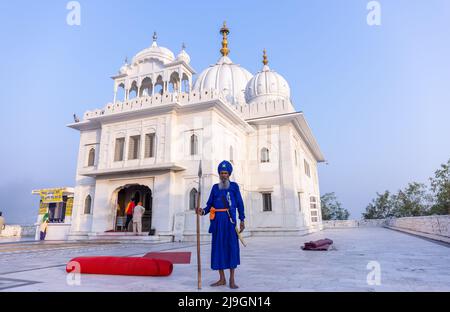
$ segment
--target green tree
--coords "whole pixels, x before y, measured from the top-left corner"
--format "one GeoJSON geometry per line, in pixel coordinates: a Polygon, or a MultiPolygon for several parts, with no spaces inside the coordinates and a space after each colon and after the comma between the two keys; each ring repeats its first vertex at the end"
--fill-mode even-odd
{"type": "Polygon", "coordinates": [[[435,172],[435,178],[430,178],[431,184],[431,189],[433,193],[435,202],[428,213],[433,214],[439,214],[441,215],[450,214],[450,158],[446,164],[442,164],[440,169],[435,172]]]}
{"type": "Polygon", "coordinates": [[[362,214],[364,219],[382,219],[394,216],[393,213],[393,203],[390,194],[390,192],[386,190],[383,194],[377,193],[377,197],[366,207],[366,212],[362,214]]]}
{"type": "Polygon", "coordinates": [[[427,187],[421,183],[413,182],[408,184],[408,185],[404,190],[400,190],[397,194],[391,196],[391,201],[393,209],[393,215],[396,217],[404,217],[423,216],[428,214],[428,212],[432,198],[427,194],[427,187]]]}
{"type": "Polygon", "coordinates": [[[350,213],[346,209],[342,208],[342,204],[338,201],[334,192],[330,193],[327,193],[321,196],[321,202],[322,220],[348,220],[350,213]]]}

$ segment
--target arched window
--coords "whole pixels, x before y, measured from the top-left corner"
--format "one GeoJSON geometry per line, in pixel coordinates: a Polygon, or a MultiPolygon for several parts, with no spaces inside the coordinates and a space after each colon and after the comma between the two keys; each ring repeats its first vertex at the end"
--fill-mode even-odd
{"type": "Polygon", "coordinates": [[[184,73],[182,77],[181,88],[181,92],[187,93],[190,92],[189,87],[189,79],[187,75],[185,74],[184,73]]]}
{"type": "Polygon", "coordinates": [[[88,165],[89,167],[94,166],[95,160],[95,148],[91,148],[89,152],[88,159],[88,165]]]}
{"type": "Polygon", "coordinates": [[[136,81],[133,81],[133,82],[129,91],[129,95],[128,99],[132,99],[137,97],[138,93],[138,89],[136,81]]]}
{"type": "Polygon", "coordinates": [[[139,96],[151,96],[152,94],[153,85],[152,82],[151,78],[147,77],[142,80],[142,81],[140,89],[139,96]]]}
{"type": "Polygon", "coordinates": [[[162,76],[158,76],[154,87],[154,94],[157,95],[157,94],[162,95],[164,91],[164,82],[162,76]]]}
{"type": "Polygon", "coordinates": [[[194,133],[191,137],[190,144],[190,155],[197,155],[198,153],[198,139],[196,135],[194,133]]]}
{"type": "Polygon", "coordinates": [[[84,213],[85,214],[91,214],[91,208],[92,200],[90,195],[88,195],[85,200],[84,213]]]}
{"type": "Polygon", "coordinates": [[[190,192],[189,197],[189,209],[191,210],[195,210],[196,208],[196,203],[198,192],[194,187],[190,192]]]}
{"type": "Polygon", "coordinates": [[[177,92],[179,91],[179,86],[180,80],[178,72],[173,72],[170,77],[169,83],[168,90],[170,93],[177,92]]]}
{"type": "Polygon", "coordinates": [[[262,163],[269,162],[269,149],[264,147],[264,148],[261,149],[261,161],[262,163]]]}
{"type": "Polygon", "coordinates": [[[233,148],[231,145],[229,150],[230,156],[230,162],[233,163],[234,161],[233,148]]]}
{"type": "Polygon", "coordinates": [[[125,101],[125,85],[122,83],[118,85],[115,97],[115,101],[117,102],[118,101],[122,102],[125,101]]]}

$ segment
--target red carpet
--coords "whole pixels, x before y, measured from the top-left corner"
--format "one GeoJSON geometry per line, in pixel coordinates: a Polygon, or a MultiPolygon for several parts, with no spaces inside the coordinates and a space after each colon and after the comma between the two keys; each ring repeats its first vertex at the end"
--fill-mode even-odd
{"type": "Polygon", "coordinates": [[[73,272],[72,271],[77,268],[70,262],[78,262],[80,266],[80,273],[91,274],[123,275],[144,276],[167,276],[171,274],[173,269],[173,264],[169,261],[165,260],[153,259],[138,257],[111,257],[107,256],[105,257],[78,257],[73,259],[67,264],[66,269],[67,273],[73,272]]]}
{"type": "Polygon", "coordinates": [[[145,255],[144,258],[151,258],[156,259],[167,260],[173,263],[174,264],[190,264],[191,254],[191,252],[150,252],[145,255]]]}

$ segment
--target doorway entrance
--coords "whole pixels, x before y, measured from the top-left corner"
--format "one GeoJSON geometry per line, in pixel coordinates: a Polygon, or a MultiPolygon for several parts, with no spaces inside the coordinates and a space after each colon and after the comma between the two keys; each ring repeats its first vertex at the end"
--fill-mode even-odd
{"type": "MultiPolygon", "coordinates": [[[[152,235],[154,231],[151,231],[152,207],[152,193],[150,188],[146,186],[142,185],[129,185],[124,187],[119,191],[117,201],[116,223],[114,229],[119,230],[121,229],[117,227],[124,227],[125,223],[126,215],[125,210],[131,200],[132,200],[137,206],[138,202],[142,202],[142,206],[146,209],[142,218],[142,232],[145,233],[146,232],[152,235]]],[[[130,222],[127,229],[123,229],[126,231],[132,231],[132,223],[130,222]]]]}

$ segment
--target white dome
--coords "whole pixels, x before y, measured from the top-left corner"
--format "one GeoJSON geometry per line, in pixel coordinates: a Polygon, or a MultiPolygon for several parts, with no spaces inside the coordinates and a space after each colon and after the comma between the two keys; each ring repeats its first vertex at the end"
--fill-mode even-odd
{"type": "Polygon", "coordinates": [[[229,57],[223,55],[216,64],[209,67],[202,72],[197,79],[194,85],[193,90],[201,93],[204,90],[209,90],[214,89],[222,92],[228,101],[234,104],[234,103],[244,101],[244,96],[245,88],[248,82],[252,77],[251,73],[238,65],[233,63],[229,57]]]}
{"type": "Polygon", "coordinates": [[[263,96],[280,97],[290,99],[290,89],[288,84],[286,80],[279,74],[272,70],[266,65],[264,65],[263,70],[257,73],[248,83],[245,90],[245,98],[247,102],[249,102],[258,97],[263,96]]]}
{"type": "Polygon", "coordinates": [[[156,42],[157,41],[154,41],[151,47],[145,49],[136,54],[136,55],[133,59],[133,63],[139,62],[139,61],[147,59],[156,59],[160,61],[165,64],[169,63],[175,60],[175,58],[173,52],[168,49],[164,47],[159,47],[156,42]]]}
{"type": "Polygon", "coordinates": [[[121,74],[126,74],[128,69],[129,69],[129,66],[126,61],[125,64],[120,68],[119,73],[119,74],[123,75],[121,74]]]}
{"type": "Polygon", "coordinates": [[[188,64],[190,63],[190,57],[188,53],[184,50],[184,47],[181,52],[178,54],[177,59],[179,61],[183,61],[188,64]]]}

